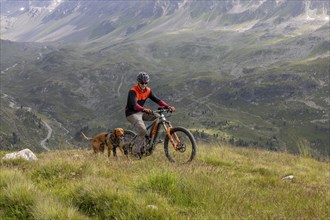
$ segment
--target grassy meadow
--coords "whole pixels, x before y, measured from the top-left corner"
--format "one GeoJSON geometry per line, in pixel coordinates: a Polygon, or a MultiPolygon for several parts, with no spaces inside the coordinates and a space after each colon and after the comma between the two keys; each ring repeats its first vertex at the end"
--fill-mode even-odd
{"type": "MultiPolygon", "coordinates": [[[[152,156],[129,162],[124,159],[119,151],[117,160],[112,157],[108,159],[105,154],[99,156],[93,155],[92,150],[78,150],[54,151],[37,154],[39,160],[32,162],[21,160],[1,160],[0,185],[0,219],[157,219],[330,219],[330,184],[329,163],[321,162],[308,158],[281,153],[253,149],[237,148],[218,144],[214,146],[199,144],[196,159],[190,164],[180,165],[169,163],[160,144],[152,156]],[[293,179],[281,179],[289,175],[293,175],[293,179]]],[[[1,157],[7,152],[0,152],[1,157]]]]}

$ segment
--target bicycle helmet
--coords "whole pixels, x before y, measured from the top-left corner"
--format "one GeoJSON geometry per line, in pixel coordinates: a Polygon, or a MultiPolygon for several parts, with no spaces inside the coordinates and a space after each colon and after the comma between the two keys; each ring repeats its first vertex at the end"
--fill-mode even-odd
{"type": "Polygon", "coordinates": [[[150,78],[148,74],[144,72],[139,72],[139,73],[137,77],[137,81],[140,82],[149,82],[150,78]]]}

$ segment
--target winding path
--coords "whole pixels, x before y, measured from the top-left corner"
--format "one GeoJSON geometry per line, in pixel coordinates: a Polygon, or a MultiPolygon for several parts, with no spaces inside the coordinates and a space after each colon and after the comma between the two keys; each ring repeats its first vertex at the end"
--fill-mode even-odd
{"type": "Polygon", "coordinates": [[[50,138],[52,134],[52,129],[48,123],[44,121],[42,121],[46,127],[48,131],[47,137],[40,142],[41,147],[46,150],[49,151],[51,150],[46,146],[46,143],[50,138]]]}

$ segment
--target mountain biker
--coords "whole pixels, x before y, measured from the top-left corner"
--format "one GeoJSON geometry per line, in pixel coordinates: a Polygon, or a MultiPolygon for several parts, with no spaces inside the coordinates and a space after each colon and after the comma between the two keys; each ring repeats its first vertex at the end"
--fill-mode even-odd
{"type": "Polygon", "coordinates": [[[130,89],[128,93],[127,104],[125,109],[125,113],[127,120],[132,124],[133,128],[137,133],[137,137],[135,143],[136,143],[133,147],[133,154],[140,156],[142,146],[144,145],[145,138],[147,134],[146,127],[144,121],[150,121],[155,120],[157,116],[153,114],[151,110],[143,107],[145,103],[145,101],[149,98],[160,106],[170,109],[171,111],[175,111],[175,108],[172,106],[170,106],[162,100],[155,96],[151,89],[147,86],[149,82],[150,78],[148,74],[144,72],[139,72],[137,76],[137,84],[130,89]]]}

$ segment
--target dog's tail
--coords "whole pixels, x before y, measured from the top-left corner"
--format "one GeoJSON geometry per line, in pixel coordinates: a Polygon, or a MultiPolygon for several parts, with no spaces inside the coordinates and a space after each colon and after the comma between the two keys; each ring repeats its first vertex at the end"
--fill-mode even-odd
{"type": "Polygon", "coordinates": [[[87,137],[82,131],[81,133],[85,140],[93,140],[93,138],[87,137]]]}

